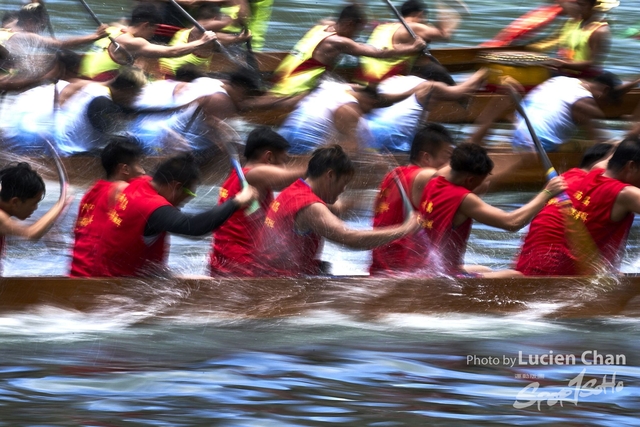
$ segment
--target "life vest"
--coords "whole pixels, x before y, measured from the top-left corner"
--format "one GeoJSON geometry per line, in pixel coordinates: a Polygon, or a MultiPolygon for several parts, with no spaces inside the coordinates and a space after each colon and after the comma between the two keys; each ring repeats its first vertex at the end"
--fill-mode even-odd
{"type": "MultiPolygon", "coordinates": [[[[117,76],[118,71],[120,67],[128,64],[118,62],[112,55],[108,48],[112,43],[109,37],[105,37],[94,42],[91,48],[84,56],[80,65],[79,74],[83,77],[96,81],[102,82],[107,81],[117,76]]],[[[123,33],[123,29],[116,27],[110,27],[106,29],[110,37],[114,39],[123,33]]]]}
{"type": "MultiPolygon", "coordinates": [[[[163,74],[169,76],[175,76],[177,70],[182,66],[186,64],[192,65],[200,69],[208,71],[211,63],[211,56],[202,57],[192,53],[183,56],[172,58],[160,58],[159,61],[160,69],[163,74]]],[[[170,46],[183,45],[188,43],[190,34],[192,29],[182,29],[176,33],[169,43],[170,46]]]]}
{"type": "Polygon", "coordinates": [[[72,258],[70,276],[75,277],[94,277],[100,273],[95,270],[97,248],[101,242],[101,238],[108,221],[108,213],[110,209],[109,200],[114,187],[114,183],[104,180],[98,180],[91,189],[87,191],[80,202],[78,214],[74,229],[75,239],[72,258]]]}
{"type": "MultiPolygon", "coordinates": [[[[370,268],[370,274],[416,271],[422,269],[427,256],[427,242],[422,231],[396,240],[372,250],[372,264],[370,268]]],[[[410,196],[415,178],[423,169],[416,165],[398,167],[384,177],[374,206],[373,228],[392,226],[403,223],[405,219],[404,206],[395,178],[397,174],[406,194],[410,196]]]]}
{"type": "MultiPolygon", "coordinates": [[[[238,210],[222,225],[214,233],[212,251],[210,259],[210,275],[215,276],[254,276],[254,271],[252,267],[253,254],[256,249],[257,241],[265,220],[267,211],[273,200],[273,192],[268,190],[266,196],[259,201],[261,209],[248,216],[244,210],[238,210]]],[[[233,170],[221,187],[218,204],[221,204],[232,198],[242,190],[242,184],[236,172],[233,170]]],[[[251,168],[242,168],[245,175],[251,168]]]]}
{"type": "Polygon", "coordinates": [[[283,60],[274,72],[275,84],[271,91],[273,93],[280,96],[289,96],[309,90],[314,87],[317,80],[326,70],[327,66],[318,61],[313,58],[313,54],[318,45],[328,37],[337,34],[334,32],[327,32],[327,25],[319,25],[314,27],[296,44],[294,48],[283,60]]]}
{"type": "Polygon", "coordinates": [[[559,42],[560,46],[558,52],[559,58],[575,61],[583,61],[590,60],[592,55],[589,45],[589,40],[594,31],[609,24],[606,22],[593,22],[581,27],[583,21],[569,20],[562,28],[561,34],[559,42]]]}
{"type": "Polygon", "coordinates": [[[154,268],[165,267],[167,251],[166,231],[151,239],[145,238],[143,234],[148,219],[155,210],[164,206],[172,205],[151,186],[151,177],[144,176],[133,180],[129,184],[117,198],[115,206],[108,213],[108,222],[103,232],[102,241],[99,251],[97,267],[104,277],[116,277],[139,276],[150,273],[154,268]]]}
{"type": "Polygon", "coordinates": [[[472,219],[468,218],[457,227],[453,227],[453,220],[463,200],[471,191],[463,187],[450,183],[441,175],[430,180],[426,186],[422,195],[419,210],[421,224],[431,244],[430,258],[431,266],[436,273],[455,274],[461,273],[460,266],[464,264],[464,256],[472,224],[472,219]]]}
{"type": "MultiPolygon", "coordinates": [[[[377,83],[391,76],[402,74],[408,74],[412,66],[415,59],[415,55],[405,55],[405,56],[394,58],[382,58],[360,57],[360,63],[359,78],[368,83],[377,83]]],[[[401,23],[385,23],[377,26],[373,31],[367,43],[380,49],[393,49],[393,37],[397,30],[401,27],[401,23]]]]}
{"type": "Polygon", "coordinates": [[[320,273],[319,262],[316,258],[320,245],[321,237],[313,232],[300,233],[295,227],[295,223],[298,212],[310,205],[316,203],[324,203],[311,189],[304,180],[300,179],[281,192],[277,198],[270,205],[259,240],[258,249],[254,257],[254,262],[261,271],[261,275],[269,276],[288,277],[307,275],[316,275],[320,273]]]}

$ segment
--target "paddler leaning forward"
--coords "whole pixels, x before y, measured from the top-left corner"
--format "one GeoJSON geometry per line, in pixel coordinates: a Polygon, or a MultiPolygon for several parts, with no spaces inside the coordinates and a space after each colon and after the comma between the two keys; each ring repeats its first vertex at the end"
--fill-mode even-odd
{"type": "Polygon", "coordinates": [[[381,49],[365,44],[358,43],[353,40],[361,30],[366,21],[360,6],[350,5],[343,9],[336,23],[328,25],[320,24],[311,29],[295,46],[290,54],[285,57],[274,73],[275,83],[271,93],[281,96],[289,96],[308,91],[315,86],[317,81],[326,71],[330,71],[335,67],[340,55],[344,54],[382,58],[387,58],[405,55],[418,52],[425,47],[425,42],[421,39],[416,40],[412,44],[390,49],[381,49]]]}
{"type": "Polygon", "coordinates": [[[70,272],[70,277],[89,277],[99,274],[92,270],[95,266],[97,249],[101,242],[105,224],[108,220],[108,215],[120,194],[126,187],[129,181],[143,175],[145,171],[141,164],[143,153],[141,143],[131,136],[114,136],[101,153],[101,163],[105,173],[105,178],[98,180],[84,195],[80,203],[74,230],[75,237],[70,272]]]}
{"type": "Polygon", "coordinates": [[[124,65],[132,65],[132,60],[136,60],[136,65],[148,72],[150,70],[146,60],[164,57],[177,57],[189,54],[201,48],[217,39],[216,33],[209,31],[205,32],[200,38],[181,45],[167,46],[154,44],[149,41],[153,36],[161,18],[153,4],[140,4],[133,9],[129,25],[121,28],[111,27],[107,29],[109,36],[117,42],[117,46],[107,38],[100,40],[93,45],[91,49],[85,56],[81,65],[80,74],[84,77],[96,81],[106,81],[112,79],[117,73],[118,69],[124,65]]]}
{"type": "Polygon", "coordinates": [[[184,214],[177,208],[188,199],[195,196],[195,192],[200,176],[199,169],[193,156],[189,154],[183,154],[171,158],[160,164],[152,177],[144,176],[132,180],[119,196],[114,207],[109,211],[96,261],[97,276],[110,277],[136,277],[162,274],[167,267],[168,245],[167,233],[174,233],[188,236],[202,236],[210,233],[224,222],[237,210],[246,206],[258,196],[255,188],[248,186],[227,202],[195,215],[184,214]]]}
{"type": "Polygon", "coordinates": [[[331,211],[330,205],[335,203],[355,173],[354,165],[339,145],[316,149],[309,161],[306,178],[298,180],[281,192],[270,206],[254,256],[254,276],[296,277],[321,274],[321,263],[318,259],[322,237],[351,248],[366,250],[382,245],[418,230],[417,215],[412,213],[404,223],[396,226],[380,228],[373,230],[352,230],[331,211]]]}
{"type": "Polygon", "coordinates": [[[631,135],[621,142],[606,165],[606,169],[596,168],[573,179],[567,180],[570,203],[566,204],[555,198],[550,201],[532,222],[517,261],[517,270],[528,276],[565,275],[576,275],[618,272],[625,243],[635,214],[640,212],[640,138],[636,135],[631,135]]]}
{"type": "MultiPolygon", "coordinates": [[[[429,10],[421,0],[407,0],[401,5],[400,12],[405,21],[417,37],[422,38],[427,44],[433,40],[448,40],[459,23],[459,16],[448,15],[439,17],[437,27],[430,25],[425,21],[429,10]]],[[[384,59],[365,57],[360,58],[360,77],[367,83],[377,83],[392,76],[409,74],[416,58],[415,54],[401,57],[384,59]]],[[[396,21],[378,25],[371,34],[367,43],[378,48],[384,49],[397,48],[410,45],[414,42],[413,36],[409,33],[402,23],[396,21]]]]}
{"type": "Polygon", "coordinates": [[[464,265],[464,256],[473,220],[483,224],[509,231],[516,231],[527,225],[549,200],[566,188],[565,180],[561,177],[557,177],[548,182],[544,189],[525,205],[511,212],[506,212],[488,204],[472,192],[480,186],[493,169],[493,162],[484,148],[476,144],[464,143],[457,146],[452,153],[449,167],[438,171],[437,176],[431,178],[425,187],[420,202],[420,214],[421,224],[430,242],[429,253],[429,265],[432,274],[444,274],[452,276],[470,274],[478,274],[484,277],[507,277],[521,275],[517,271],[511,270],[492,271],[486,267],[464,265]]]}

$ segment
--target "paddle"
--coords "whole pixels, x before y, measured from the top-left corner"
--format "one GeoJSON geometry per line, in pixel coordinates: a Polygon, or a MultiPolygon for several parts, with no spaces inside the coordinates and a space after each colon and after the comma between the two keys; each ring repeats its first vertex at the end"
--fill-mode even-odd
{"type": "MultiPolygon", "coordinates": [[[[384,0],[387,4],[392,10],[398,19],[402,24],[414,40],[418,40],[418,37],[405,20],[394,5],[392,4],[390,0],[384,0]]],[[[442,65],[430,52],[426,45],[423,50],[423,54],[435,63],[439,65],[442,65]]]]}
{"type": "MultiPolygon", "coordinates": [[[[524,109],[521,104],[521,97],[517,91],[512,87],[508,86],[509,94],[514,102],[516,110],[523,118],[534,143],[534,145],[546,172],[546,176],[547,180],[551,180],[559,175],[553,166],[528,117],[524,109]]],[[[558,196],[561,201],[569,200],[565,191],[558,196]]]]}
{"type": "MultiPolygon", "coordinates": [[[[174,0],[170,0],[170,3],[188,20],[193,24],[195,28],[196,28],[203,33],[207,31],[195,18],[174,0]]],[[[218,40],[213,40],[214,44],[227,59],[233,63],[238,66],[244,66],[244,64],[240,64],[228,51],[218,40]]]]}
{"type": "Polygon", "coordinates": [[[46,144],[49,148],[51,152],[53,158],[56,165],[57,172],[60,185],[60,200],[66,200],[68,191],[68,175],[63,163],[57,151],[54,146],[48,138],[43,138],[46,144]]]}
{"type": "MultiPolygon", "coordinates": [[[[567,227],[567,231],[566,235],[568,244],[571,250],[575,255],[576,263],[578,271],[582,274],[594,274],[594,268],[602,264],[600,252],[585,225],[575,218],[571,213],[576,211],[570,198],[565,190],[556,197],[561,210],[565,213],[565,223],[567,227]]],[[[532,125],[524,109],[521,104],[521,97],[512,86],[508,86],[509,93],[515,104],[515,108],[523,118],[534,143],[536,150],[545,169],[547,180],[551,180],[559,175],[553,166],[532,125]]]]}
{"type": "MultiPolygon", "coordinates": [[[[242,169],[241,164],[239,159],[239,155],[235,147],[231,141],[226,138],[223,142],[224,147],[228,154],[230,159],[231,164],[239,178],[242,184],[243,189],[249,186],[248,182],[242,169]]],[[[249,216],[259,210],[260,206],[257,200],[254,200],[245,210],[245,215],[249,216]]]]}
{"type": "MultiPolygon", "coordinates": [[[[127,61],[128,65],[132,65],[134,63],[134,59],[132,55],[123,47],[109,34],[107,37],[115,47],[114,53],[120,49],[125,53],[127,57],[127,61]]],[[[98,26],[102,26],[103,24],[101,21],[86,2],[85,0],[79,0],[89,14],[93,19],[98,26]]]]}
{"type": "Polygon", "coordinates": [[[395,183],[399,191],[402,200],[403,206],[403,213],[406,221],[410,216],[414,210],[413,206],[406,192],[402,183],[402,179],[397,172],[399,165],[392,153],[391,153],[387,147],[383,147],[384,149],[391,158],[395,166],[391,172],[395,183]]]}

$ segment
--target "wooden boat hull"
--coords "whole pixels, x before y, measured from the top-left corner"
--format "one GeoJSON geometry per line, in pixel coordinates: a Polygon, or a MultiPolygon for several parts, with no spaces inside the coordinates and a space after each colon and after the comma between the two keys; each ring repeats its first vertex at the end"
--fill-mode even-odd
{"type": "MultiPolygon", "coordinates": [[[[490,179],[489,191],[516,190],[528,190],[541,188],[545,180],[544,170],[537,156],[533,153],[491,152],[490,155],[496,165],[490,179]]],[[[392,157],[374,154],[362,154],[355,159],[357,172],[348,188],[358,190],[377,189],[383,178],[396,164],[406,164],[409,154],[400,154],[392,157]]],[[[76,156],[63,159],[71,184],[85,188],[102,177],[102,168],[98,157],[82,156],[76,156]]],[[[225,153],[220,152],[202,166],[203,184],[210,185],[220,185],[230,172],[229,160],[225,153]]],[[[550,153],[549,156],[556,169],[562,172],[578,165],[583,154],[576,152],[565,152],[561,153],[550,153]]],[[[31,158],[27,160],[45,177],[51,180],[57,179],[55,165],[50,158],[31,158]]],[[[144,164],[145,168],[150,174],[163,158],[159,157],[146,158],[144,164]]],[[[291,159],[291,164],[306,165],[309,156],[297,156],[291,159]]]]}
{"type": "Polygon", "coordinates": [[[585,317],[619,315],[637,316],[640,287],[640,277],[635,276],[570,278],[566,277],[494,279],[401,278],[339,277],[299,279],[213,279],[209,278],[131,279],[76,279],[56,277],[0,278],[0,312],[21,312],[44,306],[51,306],[77,311],[142,310],[151,318],[191,315],[195,318],[265,318],[299,316],[321,310],[327,310],[361,318],[377,318],[398,313],[430,314],[453,313],[506,314],[528,311],[549,317],[585,317]]]}

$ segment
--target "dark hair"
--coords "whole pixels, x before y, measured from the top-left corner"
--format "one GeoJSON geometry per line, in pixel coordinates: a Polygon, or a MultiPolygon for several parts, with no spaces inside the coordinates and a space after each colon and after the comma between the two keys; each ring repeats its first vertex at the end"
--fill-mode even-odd
{"type": "Polygon", "coordinates": [[[174,80],[184,82],[191,82],[198,78],[206,77],[207,75],[196,66],[192,64],[185,64],[176,69],[174,80]]]}
{"type": "Polygon", "coordinates": [[[406,0],[402,5],[400,9],[401,15],[404,17],[417,13],[422,12],[429,13],[425,5],[422,1],[418,0],[406,0]]]}
{"type": "Polygon", "coordinates": [[[413,139],[410,154],[410,161],[417,160],[418,156],[421,151],[427,152],[432,156],[436,156],[439,151],[446,145],[454,145],[454,140],[450,133],[443,125],[436,123],[427,123],[418,130],[413,139]]]}
{"type": "Polygon", "coordinates": [[[259,126],[251,131],[248,136],[244,151],[245,158],[250,159],[257,157],[266,150],[281,151],[287,151],[290,147],[290,145],[286,139],[269,127],[265,126],[259,126]]]}
{"type": "Polygon", "coordinates": [[[366,24],[366,19],[365,15],[360,6],[354,4],[344,7],[340,13],[338,18],[338,22],[348,22],[350,21],[354,24],[358,25],[362,25],[366,24]]]}
{"type": "Polygon", "coordinates": [[[148,3],[142,3],[135,7],[132,12],[131,19],[129,24],[133,26],[144,23],[148,23],[153,26],[162,22],[162,17],[155,5],[148,3]]]}
{"type": "Polygon", "coordinates": [[[622,95],[617,89],[622,83],[621,79],[615,74],[607,71],[604,71],[594,78],[593,81],[601,84],[605,86],[608,90],[607,97],[614,101],[618,101],[622,95]]]}
{"type": "Polygon", "coordinates": [[[153,181],[162,184],[169,184],[175,181],[181,183],[185,186],[189,185],[200,180],[200,171],[193,155],[189,153],[185,153],[170,158],[161,163],[157,168],[153,176],[153,181]]]}
{"type": "Polygon", "coordinates": [[[474,175],[481,176],[488,175],[493,169],[494,165],[485,148],[477,144],[469,143],[462,143],[453,150],[450,162],[450,166],[453,171],[461,173],[468,173],[474,175]]]}
{"type": "Polygon", "coordinates": [[[640,164],[640,136],[626,137],[617,147],[607,165],[607,169],[617,172],[621,171],[628,161],[632,161],[640,164]]]}
{"type": "Polygon", "coordinates": [[[22,26],[24,23],[31,22],[39,24],[44,26],[47,21],[47,16],[45,8],[39,3],[28,3],[20,8],[18,12],[18,24],[22,26]]]}
{"type": "Polygon", "coordinates": [[[229,83],[234,86],[239,87],[243,89],[248,93],[257,95],[262,93],[260,78],[259,74],[255,71],[249,68],[240,68],[229,75],[229,83]]]}
{"type": "Polygon", "coordinates": [[[412,74],[417,76],[426,80],[445,83],[449,86],[455,86],[456,82],[446,68],[441,65],[436,64],[432,62],[427,62],[422,65],[418,65],[413,67],[411,71],[412,74]]]}
{"type": "Polygon", "coordinates": [[[105,171],[108,178],[114,174],[118,165],[121,164],[125,164],[129,165],[141,159],[143,155],[142,145],[138,139],[132,136],[113,136],[109,142],[102,151],[101,156],[101,164],[105,171]]]}
{"type": "Polygon", "coordinates": [[[22,201],[35,197],[40,193],[45,194],[45,186],[44,182],[38,173],[33,170],[29,164],[22,162],[5,167],[0,172],[0,200],[7,202],[16,196],[22,201]]]}
{"type": "Polygon", "coordinates": [[[583,169],[587,169],[591,168],[594,164],[601,160],[611,153],[614,144],[606,143],[597,143],[587,149],[584,153],[580,163],[579,168],[583,169]]]}
{"type": "Polygon", "coordinates": [[[59,63],[63,65],[66,70],[73,71],[77,71],[80,67],[82,60],[82,56],[74,51],[67,49],[60,49],[56,51],[56,57],[59,63]]]}
{"type": "Polygon", "coordinates": [[[10,22],[19,19],[19,11],[6,11],[3,15],[1,21],[2,28],[10,22]]]}
{"type": "Polygon", "coordinates": [[[221,11],[219,6],[214,4],[208,3],[204,3],[198,7],[195,16],[199,19],[214,19],[220,16],[221,11]]]}
{"type": "Polygon", "coordinates": [[[143,72],[139,68],[127,66],[123,66],[118,70],[118,74],[114,80],[109,83],[109,87],[112,89],[121,90],[141,89],[146,83],[146,78],[143,72]]]}
{"type": "Polygon", "coordinates": [[[332,145],[332,146],[316,149],[313,153],[311,158],[308,163],[307,176],[313,178],[317,178],[321,176],[328,170],[333,170],[338,178],[344,175],[353,175],[355,172],[355,168],[352,162],[344,151],[342,147],[338,145],[332,145]]]}

